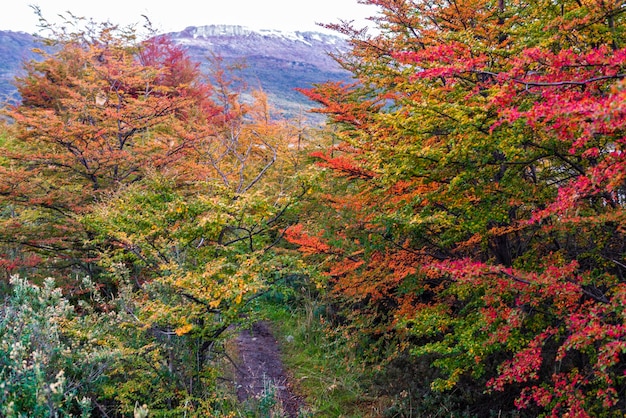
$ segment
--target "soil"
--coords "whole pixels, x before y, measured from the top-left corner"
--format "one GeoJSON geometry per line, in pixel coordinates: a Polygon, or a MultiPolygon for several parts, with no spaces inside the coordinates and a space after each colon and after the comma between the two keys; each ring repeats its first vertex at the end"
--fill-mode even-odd
{"type": "Polygon", "coordinates": [[[277,397],[284,411],[289,418],[297,418],[304,401],[293,392],[293,387],[282,363],[278,344],[266,322],[260,321],[253,324],[251,330],[243,330],[238,336],[236,340],[240,361],[237,371],[237,395],[240,403],[252,398],[260,398],[263,394],[269,383],[275,388],[277,397]]]}

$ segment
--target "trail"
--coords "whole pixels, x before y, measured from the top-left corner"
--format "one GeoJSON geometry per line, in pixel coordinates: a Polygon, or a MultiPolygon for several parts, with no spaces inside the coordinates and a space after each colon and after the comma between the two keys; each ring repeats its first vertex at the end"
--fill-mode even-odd
{"type": "Polygon", "coordinates": [[[236,339],[241,364],[238,365],[237,376],[237,394],[239,401],[262,396],[269,383],[276,389],[276,396],[288,417],[296,418],[300,409],[303,405],[303,400],[294,394],[280,357],[280,353],[277,341],[275,340],[267,323],[261,321],[254,323],[251,330],[243,330],[236,339]]]}

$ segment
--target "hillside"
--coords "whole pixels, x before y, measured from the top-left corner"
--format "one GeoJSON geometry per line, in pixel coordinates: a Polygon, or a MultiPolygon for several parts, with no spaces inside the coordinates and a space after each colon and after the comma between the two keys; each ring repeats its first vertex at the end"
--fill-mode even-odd
{"type": "Polygon", "coordinates": [[[13,79],[19,72],[22,62],[33,58],[37,55],[31,51],[35,46],[35,39],[33,36],[23,32],[0,31],[0,99],[13,100],[17,98],[17,93],[13,83],[13,79]]]}
{"type": "Polygon", "coordinates": [[[243,63],[244,67],[240,74],[250,88],[261,87],[268,95],[273,105],[291,115],[296,114],[301,108],[310,106],[310,102],[294,89],[298,87],[305,87],[326,81],[347,79],[349,74],[344,70],[330,57],[329,53],[346,52],[347,44],[342,38],[314,32],[285,32],[269,30],[253,30],[240,26],[213,25],[200,27],[189,27],[180,32],[167,34],[178,43],[186,47],[195,61],[208,65],[207,57],[216,54],[231,64],[243,63]]]}
{"type": "MultiPolygon", "coordinates": [[[[227,65],[243,64],[243,68],[237,72],[249,88],[262,88],[268,95],[270,102],[279,110],[289,116],[296,115],[311,105],[307,98],[294,90],[298,87],[306,87],[329,80],[347,79],[349,75],[328,54],[347,50],[347,43],[339,37],[313,32],[285,32],[269,30],[254,31],[241,26],[212,25],[214,26],[189,27],[182,31],[167,34],[177,43],[187,48],[193,59],[201,63],[204,70],[208,69],[209,59],[213,54],[222,57],[227,65]]],[[[0,97],[8,99],[17,99],[17,94],[12,82],[19,70],[23,60],[35,57],[31,50],[36,44],[34,36],[22,32],[0,31],[0,97]]]]}

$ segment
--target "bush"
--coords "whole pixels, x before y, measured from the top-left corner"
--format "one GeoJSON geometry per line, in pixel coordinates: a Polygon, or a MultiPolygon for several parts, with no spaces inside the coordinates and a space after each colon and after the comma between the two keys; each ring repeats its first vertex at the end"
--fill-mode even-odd
{"type": "Polygon", "coordinates": [[[87,336],[71,331],[76,315],[73,307],[54,284],[54,279],[46,279],[41,287],[19,277],[13,276],[10,281],[12,292],[6,299],[0,311],[0,415],[7,417],[49,417],[90,416],[91,400],[86,394],[89,390],[88,385],[94,384],[102,374],[104,361],[99,349],[89,343],[87,336]]]}

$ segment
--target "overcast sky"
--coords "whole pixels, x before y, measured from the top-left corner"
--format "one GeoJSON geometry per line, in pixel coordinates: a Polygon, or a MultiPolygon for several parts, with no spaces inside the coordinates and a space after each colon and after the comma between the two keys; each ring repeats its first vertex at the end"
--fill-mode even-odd
{"type": "Polygon", "coordinates": [[[123,25],[134,23],[143,23],[142,15],[148,16],[155,28],[160,32],[180,31],[188,26],[199,26],[213,24],[237,24],[256,29],[304,30],[325,31],[315,23],[335,23],[341,20],[354,20],[358,27],[372,25],[363,18],[376,14],[376,7],[359,4],[356,0],[188,0],[4,0],[0,17],[0,30],[22,31],[32,33],[37,32],[37,19],[29,5],[36,4],[41,8],[44,17],[50,21],[54,21],[57,15],[70,11],[75,15],[123,25]]]}

